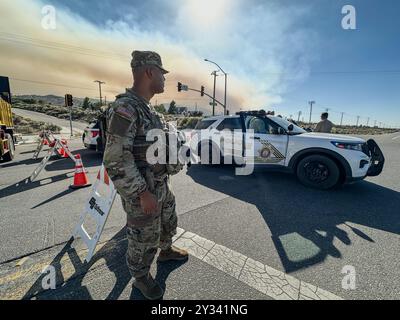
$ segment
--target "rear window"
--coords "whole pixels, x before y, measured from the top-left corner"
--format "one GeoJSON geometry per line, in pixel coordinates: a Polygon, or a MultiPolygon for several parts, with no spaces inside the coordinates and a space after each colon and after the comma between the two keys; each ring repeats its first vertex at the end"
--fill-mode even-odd
{"type": "Polygon", "coordinates": [[[207,129],[211,124],[215,122],[215,120],[203,120],[199,122],[198,122],[195,128],[197,130],[207,129]]]}

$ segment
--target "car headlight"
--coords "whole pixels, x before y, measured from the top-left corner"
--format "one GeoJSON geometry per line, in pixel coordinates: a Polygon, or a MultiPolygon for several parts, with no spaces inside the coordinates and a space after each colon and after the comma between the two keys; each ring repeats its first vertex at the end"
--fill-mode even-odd
{"type": "Polygon", "coordinates": [[[362,153],[362,149],[363,143],[349,143],[333,141],[331,143],[336,147],[342,149],[353,150],[357,151],[361,151],[362,153]]]}

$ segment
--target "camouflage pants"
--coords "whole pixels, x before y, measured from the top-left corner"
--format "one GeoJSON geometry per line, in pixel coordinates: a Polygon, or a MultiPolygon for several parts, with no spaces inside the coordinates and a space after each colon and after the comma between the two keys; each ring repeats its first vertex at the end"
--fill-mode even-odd
{"type": "Polygon", "coordinates": [[[144,214],[138,198],[133,200],[126,199],[122,199],[122,203],[127,215],[127,231],[128,247],[126,257],[128,267],[133,277],[140,277],[148,273],[158,248],[167,249],[172,245],[172,237],[176,234],[177,222],[177,217],[175,209],[175,197],[170,188],[169,178],[162,181],[156,181],[153,192],[156,196],[158,201],[158,211],[153,214],[144,214]]]}

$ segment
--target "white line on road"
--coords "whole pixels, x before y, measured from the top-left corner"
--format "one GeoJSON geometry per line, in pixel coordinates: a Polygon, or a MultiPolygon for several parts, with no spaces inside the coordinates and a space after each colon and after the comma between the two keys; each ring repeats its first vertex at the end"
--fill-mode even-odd
{"type": "Polygon", "coordinates": [[[191,255],[216,268],[270,297],[279,300],[343,300],[340,297],[320,288],[297,279],[285,273],[270,267],[243,255],[239,253],[193,233],[178,228],[178,232],[174,239],[174,245],[180,248],[187,250],[191,255]]]}
{"type": "Polygon", "coordinates": [[[392,140],[395,140],[400,138],[400,136],[396,136],[398,137],[393,137],[392,140]]]}

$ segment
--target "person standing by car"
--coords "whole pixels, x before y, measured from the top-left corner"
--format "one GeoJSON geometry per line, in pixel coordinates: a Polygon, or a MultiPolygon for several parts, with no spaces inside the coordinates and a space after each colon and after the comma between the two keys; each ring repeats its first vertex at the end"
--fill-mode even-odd
{"type": "Polygon", "coordinates": [[[331,133],[332,127],[333,129],[333,123],[327,119],[329,114],[326,112],[321,114],[321,120],[317,125],[314,131],[315,132],[327,133],[331,133]]]}
{"type": "Polygon", "coordinates": [[[103,163],[121,198],[123,207],[127,215],[127,231],[128,245],[126,258],[129,270],[134,279],[133,285],[140,290],[145,297],[152,300],[162,298],[163,290],[150,273],[150,267],[159,247],[161,251],[158,258],[159,262],[174,260],[185,260],[189,257],[187,252],[172,245],[172,237],[176,234],[177,224],[176,206],[175,197],[171,190],[169,176],[177,173],[184,167],[180,163],[176,164],[149,163],[146,154],[152,142],[145,138],[152,129],[164,129],[167,125],[160,114],[156,112],[150,101],[155,94],[163,93],[166,70],[162,66],[161,58],[157,53],[149,51],[133,51],[131,64],[134,80],[133,87],[120,94],[109,110],[107,116],[107,140],[104,154],[103,163]]]}

